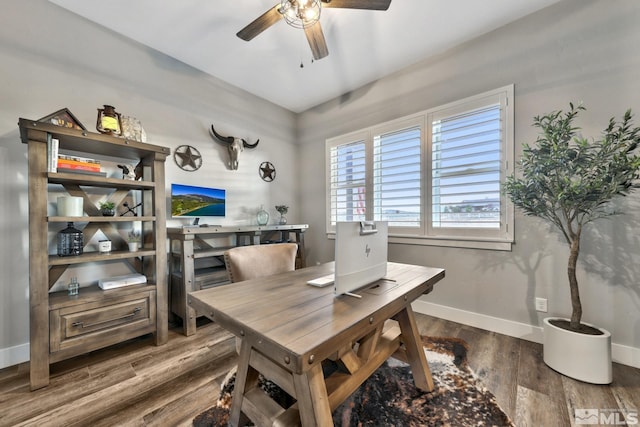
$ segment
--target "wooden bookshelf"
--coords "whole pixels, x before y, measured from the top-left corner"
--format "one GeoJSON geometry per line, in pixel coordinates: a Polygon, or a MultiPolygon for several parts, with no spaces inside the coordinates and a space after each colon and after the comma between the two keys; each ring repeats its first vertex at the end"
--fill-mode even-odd
{"type": "Polygon", "coordinates": [[[164,344],[168,338],[168,329],[166,248],[166,212],[164,162],[170,152],[168,148],[85,131],[67,128],[25,119],[19,119],[21,141],[28,146],[29,241],[30,351],[30,381],[32,390],[47,386],[49,382],[49,364],[152,332],[156,346],[164,344]],[[114,260],[127,262],[138,272],[145,275],[148,283],[104,291],[95,285],[81,287],[79,295],[71,296],[65,291],[51,292],[52,288],[68,268],[84,264],[110,262],[114,260]],[[47,141],[53,138],[59,139],[59,149],[83,153],[89,156],[121,159],[127,163],[142,164],[143,176],[139,182],[78,173],[47,172],[47,141]],[[114,243],[114,250],[108,254],[86,251],[77,256],[61,257],[49,251],[50,234],[65,222],[72,222],[84,233],[84,242],[88,242],[98,231],[102,231],[114,243]],[[121,199],[131,192],[138,191],[143,202],[141,216],[103,217],[88,197],[91,188],[111,189],[111,198],[121,199]],[[64,191],[73,196],[83,197],[86,217],[49,216],[47,210],[48,196],[52,183],[58,191],[64,191]],[[137,253],[124,250],[126,243],[113,224],[141,222],[143,247],[137,253]]]}

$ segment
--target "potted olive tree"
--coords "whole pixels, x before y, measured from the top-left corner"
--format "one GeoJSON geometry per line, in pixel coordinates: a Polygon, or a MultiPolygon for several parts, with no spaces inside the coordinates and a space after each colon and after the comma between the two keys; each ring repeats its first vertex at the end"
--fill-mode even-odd
{"type": "Polygon", "coordinates": [[[572,308],[571,319],[544,319],[544,359],[546,364],[557,371],[573,378],[592,383],[606,384],[612,381],[611,362],[611,337],[608,331],[581,322],[582,308],[576,270],[580,250],[581,236],[585,226],[598,219],[615,213],[607,205],[616,196],[625,195],[635,187],[640,174],[640,157],[635,151],[640,141],[640,127],[633,127],[631,110],[627,111],[619,122],[612,118],[599,139],[591,140],[579,135],[580,128],[574,126],[573,121],[584,107],[571,104],[568,112],[558,111],[534,118],[534,124],[541,132],[533,146],[523,144],[523,154],[517,165],[522,177],[511,176],[507,178],[504,189],[516,207],[520,208],[525,214],[545,219],[558,229],[569,247],[567,274],[572,308]]]}

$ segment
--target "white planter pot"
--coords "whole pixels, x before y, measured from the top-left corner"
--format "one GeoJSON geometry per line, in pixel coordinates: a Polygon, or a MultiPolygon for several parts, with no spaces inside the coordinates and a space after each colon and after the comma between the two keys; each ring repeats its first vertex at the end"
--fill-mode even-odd
{"type": "Polygon", "coordinates": [[[589,383],[598,384],[608,384],[612,382],[611,333],[603,329],[595,327],[604,333],[601,335],[590,335],[578,333],[554,326],[549,321],[555,318],[544,318],[544,361],[549,367],[562,374],[575,379],[589,383]]]}
{"type": "Polygon", "coordinates": [[[129,251],[133,252],[138,251],[139,246],[139,242],[128,242],[129,250],[129,251]]]}

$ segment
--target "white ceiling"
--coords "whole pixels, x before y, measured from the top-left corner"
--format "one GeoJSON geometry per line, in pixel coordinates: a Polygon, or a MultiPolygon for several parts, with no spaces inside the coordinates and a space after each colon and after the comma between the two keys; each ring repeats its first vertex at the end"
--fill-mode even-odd
{"type": "Polygon", "coordinates": [[[240,39],[234,34],[276,4],[279,0],[235,0],[231,1],[209,0],[108,0],[49,0],[54,3],[121,34],[294,112],[300,112],[362,86],[417,62],[442,52],[559,1],[555,0],[393,0],[388,11],[378,11],[326,8],[322,10],[321,21],[330,56],[312,63],[310,50],[303,31],[289,26],[282,20],[249,42],[240,39]]]}

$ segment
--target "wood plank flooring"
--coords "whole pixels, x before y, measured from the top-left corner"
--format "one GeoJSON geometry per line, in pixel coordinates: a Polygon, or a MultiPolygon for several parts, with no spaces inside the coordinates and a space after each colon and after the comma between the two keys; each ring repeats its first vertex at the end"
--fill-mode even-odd
{"type": "MultiPolygon", "coordinates": [[[[190,426],[192,418],[216,402],[221,380],[237,360],[234,337],[214,323],[204,323],[192,337],[181,336],[181,328],[171,328],[168,345],[153,347],[151,337],[144,337],[53,365],[50,386],[34,392],[29,391],[28,363],[0,369],[0,426],[190,426]]],[[[460,337],[470,344],[469,364],[487,388],[493,392],[501,406],[518,426],[552,427],[573,425],[574,408],[584,408],[640,410],[640,370],[614,363],[614,382],[607,387],[581,383],[561,376],[543,364],[541,345],[416,313],[418,326],[422,335],[460,337]]]]}

